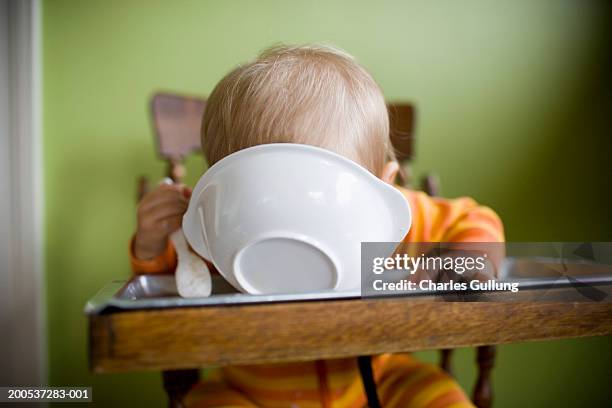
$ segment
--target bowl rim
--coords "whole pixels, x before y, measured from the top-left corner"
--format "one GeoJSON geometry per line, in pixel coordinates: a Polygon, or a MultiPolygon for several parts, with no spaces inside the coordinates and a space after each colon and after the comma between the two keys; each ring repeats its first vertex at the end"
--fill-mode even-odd
{"type": "Polygon", "coordinates": [[[348,158],[330,150],[316,146],[297,143],[281,142],[283,143],[272,143],[262,144],[242,149],[231,154],[223,158],[208,168],[204,174],[203,174],[194,188],[194,192],[201,181],[215,176],[223,166],[228,166],[235,161],[241,156],[246,155],[252,155],[261,150],[267,151],[282,150],[307,151],[312,153],[321,154],[337,160],[344,164],[354,168],[376,182],[383,182],[367,169],[358,163],[348,158]]]}

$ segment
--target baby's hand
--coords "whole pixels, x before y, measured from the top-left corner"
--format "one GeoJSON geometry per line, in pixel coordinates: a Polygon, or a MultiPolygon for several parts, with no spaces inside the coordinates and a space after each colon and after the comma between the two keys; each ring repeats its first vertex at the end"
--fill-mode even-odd
{"type": "Polygon", "coordinates": [[[150,259],[159,255],[165,250],[169,235],[181,226],[182,217],[187,208],[190,193],[190,189],[182,185],[171,185],[163,184],[145,195],[137,207],[137,229],[134,241],[134,256],[139,259],[150,259]]]}

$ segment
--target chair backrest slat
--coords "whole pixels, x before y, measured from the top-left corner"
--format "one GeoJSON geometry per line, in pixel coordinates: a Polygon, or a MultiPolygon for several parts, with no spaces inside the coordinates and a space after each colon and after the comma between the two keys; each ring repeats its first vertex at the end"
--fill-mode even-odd
{"type": "Polygon", "coordinates": [[[168,93],[156,93],[151,99],[151,112],[157,141],[158,153],[162,158],[176,162],[182,161],[187,155],[201,150],[200,130],[202,118],[206,103],[204,99],[168,93]]]}
{"type": "Polygon", "coordinates": [[[414,106],[408,103],[388,103],[388,108],[390,124],[390,138],[396,154],[396,158],[401,162],[405,160],[411,160],[414,155],[414,143],[415,111],[414,106]]]}

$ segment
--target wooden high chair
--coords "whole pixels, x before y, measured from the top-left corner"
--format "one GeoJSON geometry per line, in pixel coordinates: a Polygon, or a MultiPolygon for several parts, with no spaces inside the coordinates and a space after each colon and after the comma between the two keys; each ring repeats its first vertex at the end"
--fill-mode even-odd
{"type": "MultiPolygon", "coordinates": [[[[183,161],[189,154],[201,152],[201,122],[206,103],[205,99],[169,93],[155,93],[151,100],[151,114],[159,156],[168,163],[166,176],[177,182],[181,182],[185,175],[183,161]]],[[[415,144],[414,130],[415,126],[415,109],[413,105],[404,102],[388,103],[390,126],[390,136],[400,168],[398,183],[413,188],[413,178],[410,172],[409,162],[414,158],[415,144]]],[[[491,399],[491,370],[493,366],[495,354],[495,346],[480,346],[477,350],[478,378],[472,398],[478,407],[489,407],[491,399]]],[[[183,371],[163,371],[164,385],[172,401],[183,394],[198,377],[197,370],[187,370],[183,371]]],[[[435,173],[424,176],[421,182],[421,189],[430,195],[435,196],[439,195],[439,182],[435,173]]],[[[442,349],[441,353],[440,366],[452,375],[451,360],[451,349],[442,349]]],[[[363,378],[370,398],[376,398],[373,379],[363,378]]],[[[139,199],[145,194],[149,187],[148,181],[142,176],[139,181],[139,199]]],[[[368,378],[368,357],[360,357],[359,364],[363,374],[368,378]]]]}
{"type": "MultiPolygon", "coordinates": [[[[88,311],[89,349],[90,369],[97,374],[154,370],[163,371],[163,381],[172,407],[181,407],[184,395],[199,378],[198,368],[228,365],[277,363],[360,356],[359,363],[370,408],[379,407],[368,357],[372,355],[478,346],[479,375],[473,399],[478,407],[489,407],[491,400],[489,376],[494,357],[494,348],[485,345],[606,335],[612,334],[612,284],[598,285],[604,301],[588,301],[573,287],[560,287],[522,290],[516,293],[498,292],[488,294],[489,302],[446,302],[435,296],[336,299],[235,305],[221,305],[125,310],[111,308],[100,312],[88,311]],[[540,301],[533,301],[535,295],[540,301]]],[[[204,100],[160,93],[153,98],[152,108],[160,155],[169,162],[168,175],[179,181],[185,172],[179,165],[188,153],[197,150],[201,113],[205,107],[204,100]],[[192,141],[171,147],[161,141],[167,138],[192,141]]],[[[400,159],[412,157],[414,110],[406,105],[394,104],[390,108],[394,131],[401,130],[392,135],[400,159]],[[402,112],[411,112],[409,121],[402,112]]],[[[429,179],[426,186],[434,193],[435,179],[429,179]]],[[[449,352],[444,352],[442,362],[447,367],[449,352]]],[[[145,192],[146,180],[141,179],[140,192],[145,192]]],[[[411,182],[410,172],[405,172],[405,180],[411,182]]]]}

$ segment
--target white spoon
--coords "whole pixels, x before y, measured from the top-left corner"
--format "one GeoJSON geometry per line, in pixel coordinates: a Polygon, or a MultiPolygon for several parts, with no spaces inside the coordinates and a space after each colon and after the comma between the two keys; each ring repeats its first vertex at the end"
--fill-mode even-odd
{"type": "MultiPolygon", "coordinates": [[[[180,229],[171,234],[170,238],[175,248],[177,255],[177,268],[175,274],[176,285],[180,296],[185,298],[208,297],[211,293],[211,274],[206,264],[203,259],[193,253],[190,249],[181,227],[180,229]]],[[[175,184],[171,178],[167,177],[160,181],[160,184],[165,184],[170,185],[175,184]]]]}
{"type": "Polygon", "coordinates": [[[179,229],[171,234],[170,238],[176,250],[178,263],[175,275],[177,288],[180,296],[185,298],[206,297],[210,296],[212,287],[211,282],[211,274],[204,260],[192,252],[190,250],[182,230],[183,229],[179,229]]]}

